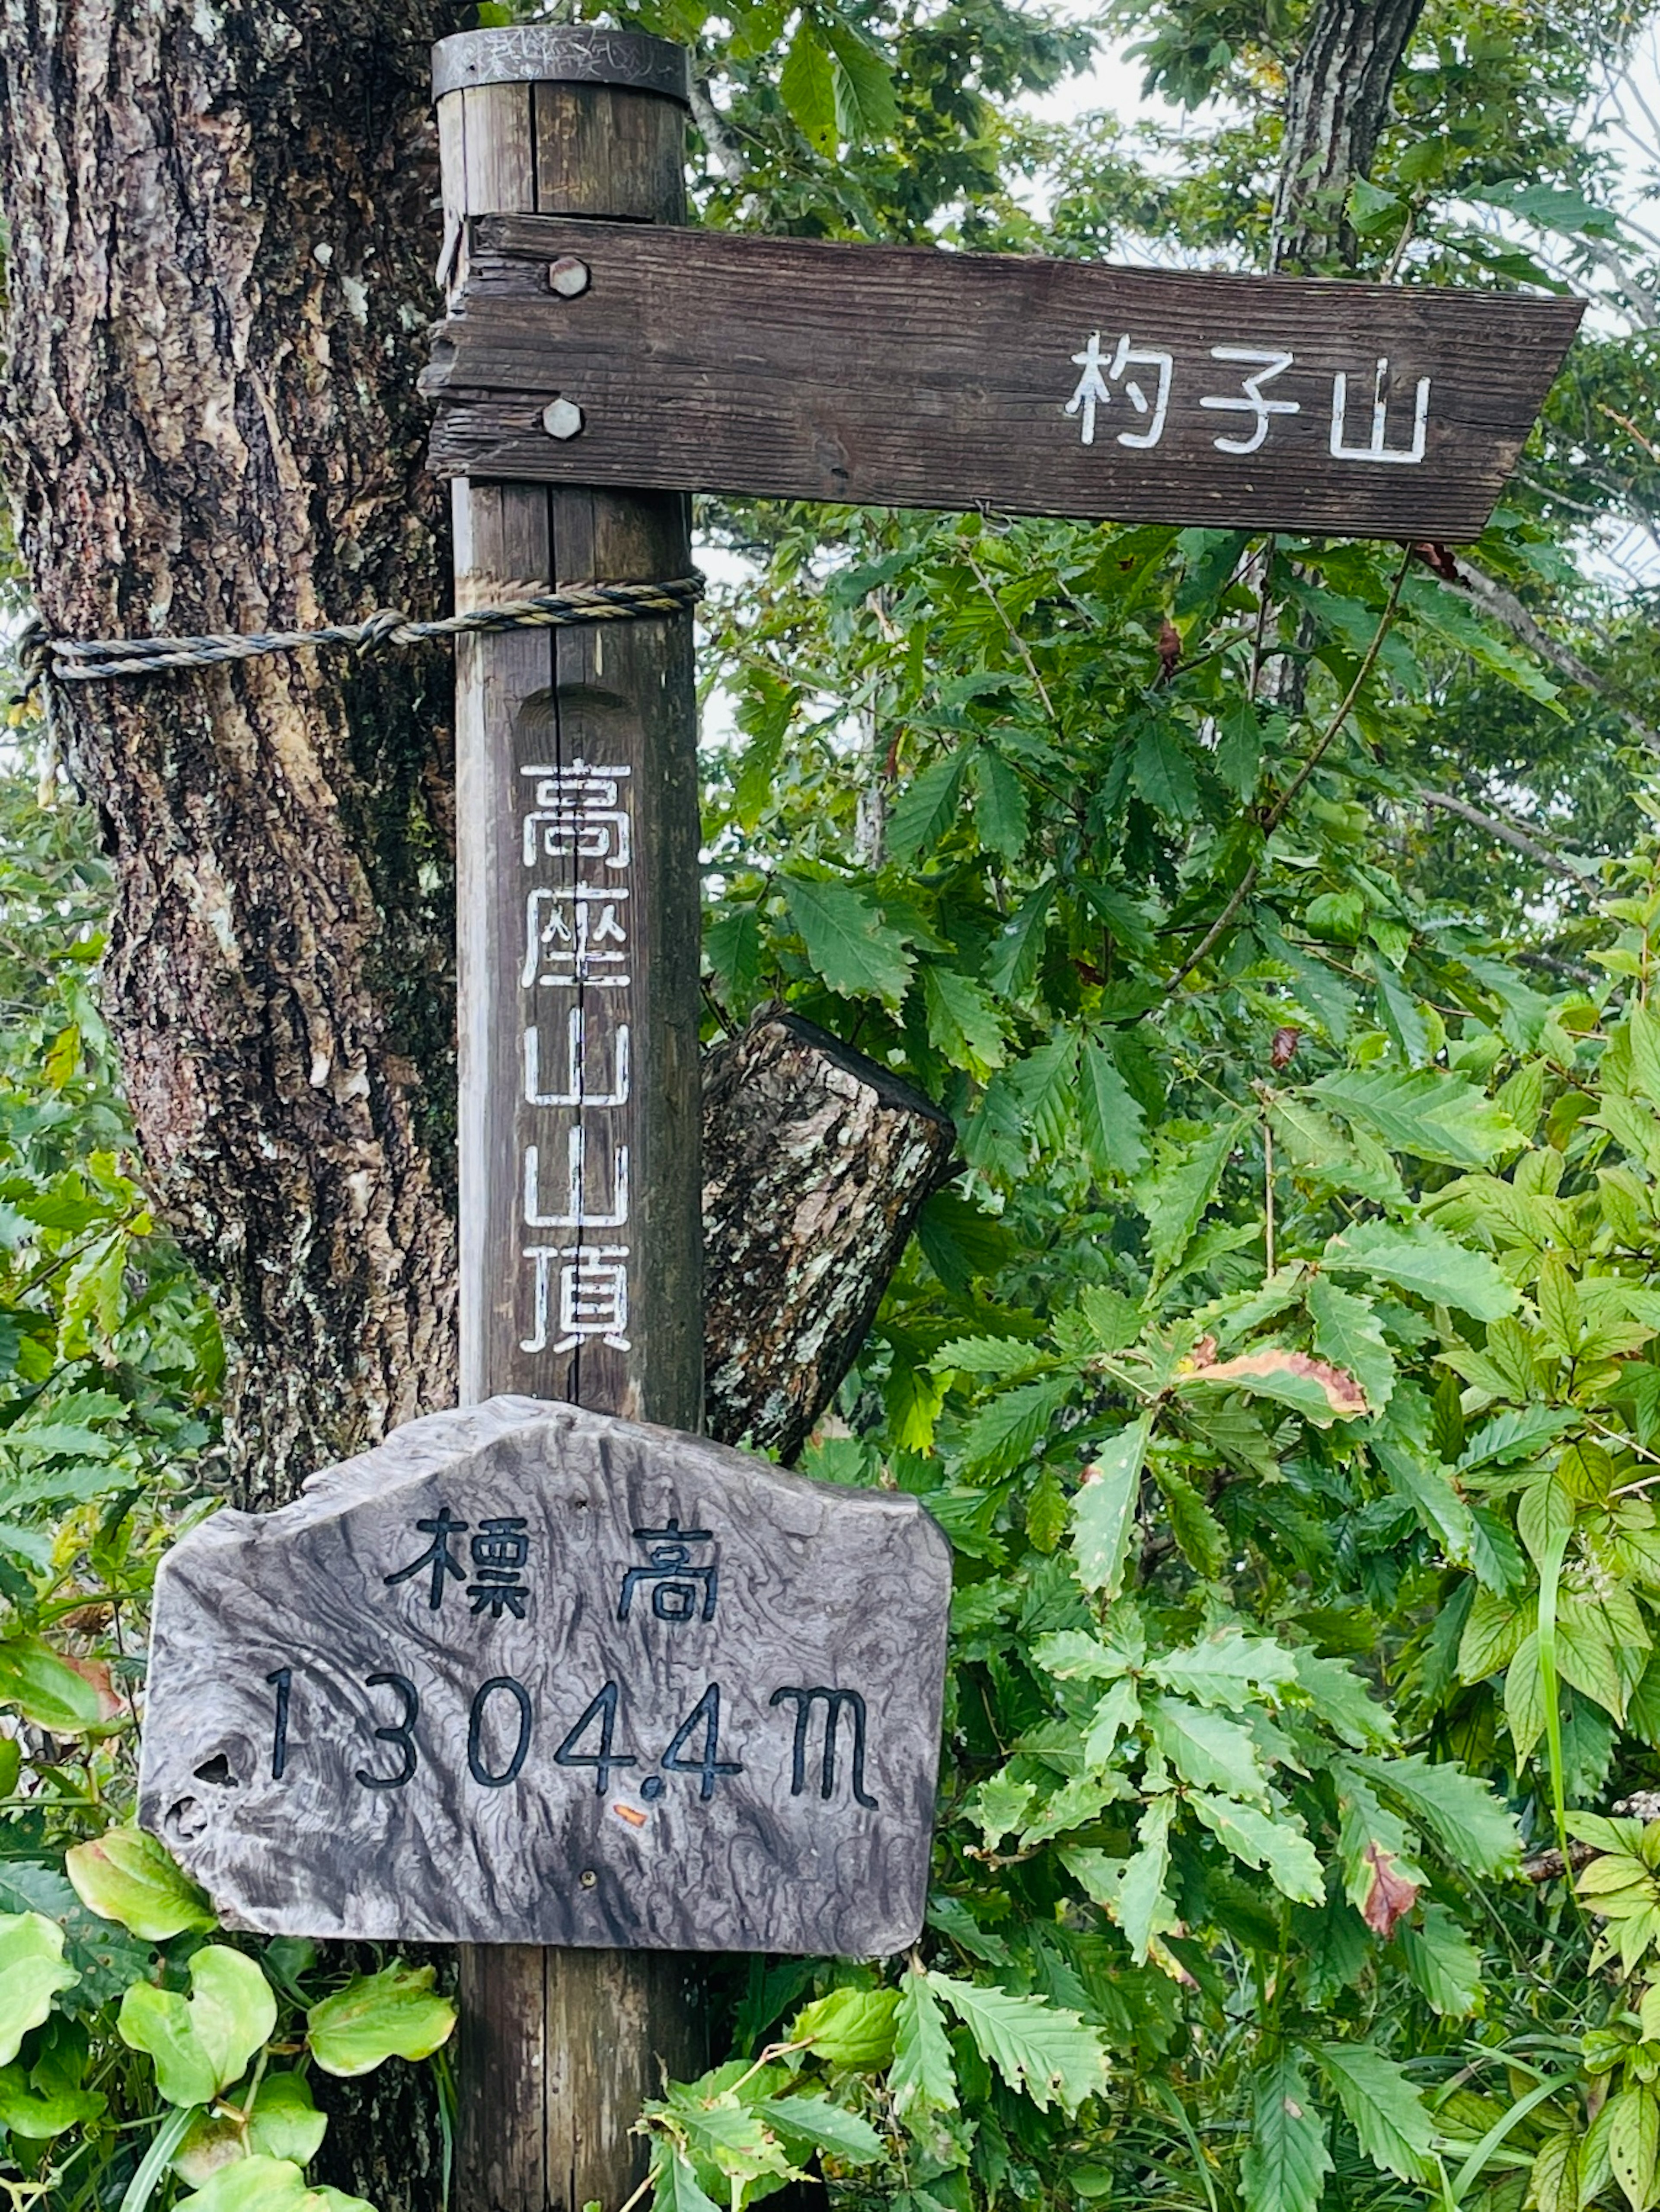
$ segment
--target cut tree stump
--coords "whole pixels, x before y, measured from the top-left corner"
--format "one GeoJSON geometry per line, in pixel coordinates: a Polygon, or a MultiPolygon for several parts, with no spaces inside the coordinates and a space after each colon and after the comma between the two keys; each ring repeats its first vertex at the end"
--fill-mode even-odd
{"type": "Polygon", "coordinates": [[[705,1425],[712,1437],[794,1458],[855,1357],[924,1200],[952,1171],[956,1132],[947,1115],[919,1092],[829,1033],[775,1006],[707,1054],[703,1072],[705,1339],[705,1425]]]}

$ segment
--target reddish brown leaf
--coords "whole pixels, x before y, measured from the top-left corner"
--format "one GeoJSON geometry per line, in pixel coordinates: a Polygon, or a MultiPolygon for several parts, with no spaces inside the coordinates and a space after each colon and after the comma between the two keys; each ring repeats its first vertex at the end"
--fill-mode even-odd
{"type": "Polygon", "coordinates": [[[1158,637],[1158,654],[1161,672],[1159,681],[1167,681],[1175,672],[1182,657],[1182,637],[1167,616],[1162,622],[1158,637]]]}
{"type": "Polygon", "coordinates": [[[1398,1923],[1412,1911],[1419,1894],[1419,1887],[1399,1870],[1398,1863],[1376,1842],[1368,1842],[1364,1855],[1371,1869],[1371,1878],[1361,1913],[1367,1925],[1385,1942],[1390,1938],[1398,1923]]]}
{"type": "Polygon", "coordinates": [[[1274,1033],[1271,1048],[1271,1064],[1275,1070],[1283,1070],[1294,1057],[1300,1040],[1301,1031],[1297,1027],[1287,1025],[1277,1028],[1274,1033]]]}
{"type": "Polygon", "coordinates": [[[1345,1370],[1306,1353],[1272,1346],[1214,1364],[1198,1357],[1201,1347],[1195,1347],[1195,1378],[1211,1383],[1276,1375],[1292,1375],[1306,1378],[1319,1386],[1334,1415],[1344,1418],[1365,1418],[1371,1410],[1357,1381],[1345,1370]]]}

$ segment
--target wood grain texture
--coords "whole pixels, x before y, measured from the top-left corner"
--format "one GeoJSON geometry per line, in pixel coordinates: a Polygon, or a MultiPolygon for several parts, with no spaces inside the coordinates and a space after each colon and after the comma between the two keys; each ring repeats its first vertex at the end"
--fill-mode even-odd
{"type": "MultiPolygon", "coordinates": [[[[693,1426],[701,1401],[696,1039],[697,811],[690,623],[630,625],[620,635],[480,638],[462,643],[457,665],[462,1399],[514,1389],[693,1426]],[[530,900],[549,929],[585,881],[628,891],[613,912],[635,956],[624,989],[556,981],[551,962],[525,981],[530,900]],[[626,1247],[627,1322],[576,1334],[558,1325],[571,1265],[581,1245],[626,1247]],[[535,792],[582,763],[611,769],[633,858],[618,877],[576,793],[562,837],[535,792]],[[624,1231],[560,1231],[526,1222],[569,1178],[572,1136],[584,1146],[581,1209],[616,1211],[615,1161],[628,1153],[631,1216],[624,1231]],[[629,1097],[618,1103],[622,1030],[630,1047],[629,1097]],[[577,1080],[571,1082],[571,1014],[581,1026],[577,1080]],[[544,816],[526,860],[526,821],[544,816]],[[526,1206],[534,1147],[537,1200],[526,1206]]],[[[647,2145],[631,2131],[642,2099],[709,2064],[708,2014],[686,1960],[632,1951],[552,1950],[497,1942],[460,1948],[456,2166],[460,2202],[514,2212],[624,2200],[643,2174],[647,2145]]],[[[588,27],[528,26],[445,40],[434,55],[445,201],[444,282],[465,274],[465,217],[488,210],[579,210],[638,221],[684,219],[683,109],[637,85],[642,64],[684,88],[685,55],[659,42],[588,27]]],[[[562,580],[681,574],[688,566],[686,501],[678,495],[464,482],[455,488],[456,590],[461,605],[562,580]]],[[[618,1254],[592,1250],[582,1288],[592,1316],[618,1254]]]]}
{"type": "Polygon", "coordinates": [[[310,1936],[869,1955],[903,1948],[921,1928],[936,1776],[951,1571],[946,1540],[911,1498],[809,1482],[698,1438],[527,1400],[503,1399],[410,1424],[377,1450],[313,1477],[301,1501],[270,1516],[222,1513],[173,1548],[158,1576],[139,1816],[205,1887],[228,1924],[310,1936]],[[599,1770],[605,1685],[616,1685],[611,1771],[599,1770]],[[512,1601],[478,1600],[489,1572],[517,1574],[512,1601]],[[659,1531],[703,1531],[666,1563],[659,1531]]]}
{"type": "Polygon", "coordinates": [[[1578,301],[1432,289],[1119,269],[1100,264],[506,217],[473,224],[467,277],[436,334],[423,388],[439,402],[431,457],[440,471],[939,507],[989,505],[1057,514],[1467,541],[1479,535],[1580,321],[1578,301]],[[1228,453],[1258,428],[1253,410],[1204,406],[1206,398],[1240,400],[1252,363],[1214,357],[1218,347],[1292,356],[1260,390],[1295,411],[1273,413],[1257,451],[1228,453]],[[1421,459],[1414,463],[1333,457],[1336,379],[1346,378],[1341,444],[1370,448],[1381,361],[1386,450],[1413,450],[1420,384],[1428,379],[1421,459]],[[1168,403],[1155,445],[1122,444],[1152,433],[1160,373],[1144,361],[1108,374],[1120,337],[1171,356],[1168,403]],[[1104,368],[1093,443],[1085,444],[1082,406],[1068,413],[1091,333],[1099,334],[1104,368]],[[550,291],[547,267],[565,254],[588,264],[592,283],[574,301],[550,291]],[[542,428],[542,410],[557,395],[582,408],[581,434],[561,442],[542,428]]]}
{"type": "Polygon", "coordinates": [[[713,1434],[794,1457],[855,1357],[923,1201],[947,1170],[954,1151],[955,1127],[938,1107],[875,1063],[807,1022],[775,1011],[708,1053],[704,1062],[705,1136],[703,1207],[708,1332],[721,1352],[705,1376],[705,1425],[713,1434]]]}

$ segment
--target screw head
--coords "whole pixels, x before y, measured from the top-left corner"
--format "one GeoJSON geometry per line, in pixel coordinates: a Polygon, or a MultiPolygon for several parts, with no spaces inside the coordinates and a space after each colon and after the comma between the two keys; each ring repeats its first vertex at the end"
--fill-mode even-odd
{"type": "Polygon", "coordinates": [[[575,256],[563,256],[551,264],[548,272],[549,286],[554,294],[562,299],[575,299],[586,292],[591,283],[591,271],[586,264],[575,256]]]}
{"type": "Polygon", "coordinates": [[[544,410],[542,419],[544,428],[554,438],[563,441],[576,437],[585,426],[582,410],[575,403],[562,397],[555,399],[544,410]]]}
{"type": "Polygon", "coordinates": [[[596,1886],[598,1881],[597,1871],[591,1869],[583,1869],[579,1877],[580,1884],[583,1888],[591,1888],[596,1886]]]}

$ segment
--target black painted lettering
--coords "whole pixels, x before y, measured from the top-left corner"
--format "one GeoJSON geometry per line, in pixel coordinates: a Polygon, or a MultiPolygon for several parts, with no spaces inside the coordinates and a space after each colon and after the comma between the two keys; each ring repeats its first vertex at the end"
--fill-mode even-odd
{"type": "Polygon", "coordinates": [[[291,1689],[292,1670],[285,1667],[273,1671],[265,1678],[267,1684],[274,1686],[277,1692],[271,1771],[274,1781],[283,1778],[287,1761],[287,1742],[291,1689]]]}
{"type": "Polygon", "coordinates": [[[769,1703],[775,1708],[786,1700],[794,1701],[796,1710],[793,1754],[791,1795],[799,1796],[806,1787],[806,1762],[810,1723],[814,1705],[823,1702],[824,1715],[819,1795],[823,1800],[830,1800],[836,1789],[838,1729],[843,1709],[850,1714],[852,1725],[851,1784],[854,1799],[867,1809],[878,1809],[878,1802],[864,1788],[866,1727],[866,1711],[863,1697],[856,1692],[824,1687],[785,1686],[775,1691],[769,1703]]]}
{"type": "Polygon", "coordinates": [[[590,1702],[554,1753],[555,1763],[571,1767],[593,1767],[596,1771],[595,1794],[604,1796],[610,1784],[611,1769],[637,1765],[634,1754],[613,1753],[613,1747],[619,1692],[617,1682],[609,1680],[590,1702]],[[599,1724],[599,1745],[596,1752],[584,1753],[576,1748],[587,1731],[597,1721],[599,1724]]]}
{"type": "Polygon", "coordinates": [[[532,1700],[525,1686],[511,1676],[496,1676],[483,1684],[474,1697],[470,1711],[468,1741],[468,1765],[474,1780],[485,1787],[502,1788],[516,1779],[523,1766],[530,1741],[532,1723],[532,1700]],[[507,1692],[515,1701],[518,1712],[518,1733],[515,1747],[507,1766],[500,1773],[490,1772],[483,1758],[483,1733],[489,1698],[497,1692],[507,1692]]]}
{"type": "Polygon", "coordinates": [[[661,1764],[666,1771],[697,1773],[701,1778],[699,1795],[706,1802],[713,1796],[716,1778],[744,1771],[740,1762],[722,1760],[718,1757],[721,1706],[720,1686],[712,1683],[681,1725],[663,1755],[661,1764]],[[681,1755],[701,1724],[703,1731],[701,1753],[694,1759],[681,1755]]]}
{"type": "Polygon", "coordinates": [[[380,1672],[367,1677],[367,1686],[372,1689],[385,1686],[397,1690],[403,1702],[403,1717],[398,1722],[373,1729],[374,1737],[398,1747],[401,1761],[398,1772],[389,1776],[375,1776],[360,1767],[355,1778],[362,1786],[371,1789],[396,1789],[406,1785],[417,1771],[417,1756],[412,1732],[420,1711],[420,1698],[413,1683],[398,1673],[380,1672]]]}

